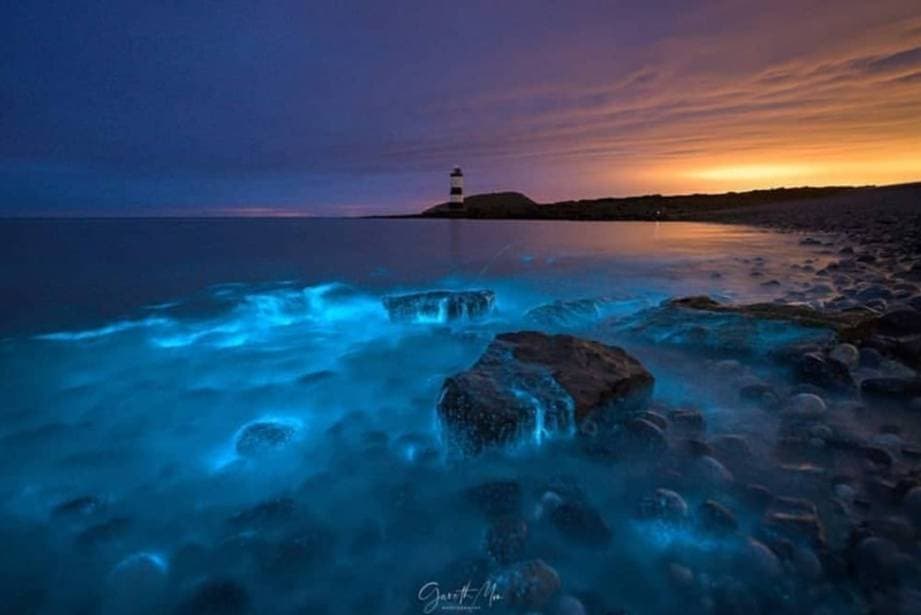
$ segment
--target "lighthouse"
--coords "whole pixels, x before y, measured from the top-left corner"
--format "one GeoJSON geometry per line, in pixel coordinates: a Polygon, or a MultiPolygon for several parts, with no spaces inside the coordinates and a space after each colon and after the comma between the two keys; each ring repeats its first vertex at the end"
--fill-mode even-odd
{"type": "Polygon", "coordinates": [[[463,208],[463,173],[459,167],[454,167],[453,171],[450,174],[450,209],[455,210],[463,208]]]}

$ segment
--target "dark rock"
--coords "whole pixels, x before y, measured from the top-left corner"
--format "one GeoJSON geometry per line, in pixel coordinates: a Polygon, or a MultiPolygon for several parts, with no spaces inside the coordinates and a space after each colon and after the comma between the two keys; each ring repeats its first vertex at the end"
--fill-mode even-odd
{"type": "Polygon", "coordinates": [[[627,437],[626,444],[630,451],[637,451],[647,453],[660,453],[668,448],[668,442],[662,430],[656,425],[646,419],[638,418],[628,419],[624,424],[624,431],[627,437]]]}
{"type": "Polygon", "coordinates": [[[610,312],[609,308],[617,303],[611,299],[605,298],[588,298],[564,301],[560,300],[531,309],[524,316],[544,329],[564,329],[576,327],[582,327],[598,321],[610,312]]]}
{"type": "Polygon", "coordinates": [[[810,512],[777,510],[772,507],[762,522],[762,529],[770,536],[774,537],[779,536],[786,537],[796,540],[804,540],[813,546],[825,548],[825,531],[824,526],[817,515],[810,512]]]}
{"type": "Polygon", "coordinates": [[[750,462],[752,455],[752,449],[747,439],[743,436],[736,434],[727,434],[714,437],[709,441],[718,459],[733,466],[739,466],[750,462]]]}
{"type": "Polygon", "coordinates": [[[237,452],[241,455],[249,457],[255,457],[279,450],[289,443],[295,435],[296,430],[294,425],[276,421],[256,421],[245,426],[237,437],[235,446],[237,452]]]}
{"type": "Polygon", "coordinates": [[[690,469],[693,475],[698,478],[711,487],[726,487],[733,483],[734,478],[731,472],[721,463],[715,458],[708,456],[702,456],[695,459],[690,469]]]}
{"type": "Polygon", "coordinates": [[[230,579],[212,579],[201,583],[191,596],[176,609],[176,615],[235,615],[250,612],[251,605],[248,593],[242,585],[230,579]]]}
{"type": "Polygon", "coordinates": [[[884,398],[896,400],[907,400],[913,397],[921,394],[921,378],[912,378],[885,377],[881,378],[870,378],[866,379],[861,382],[861,394],[866,397],[884,398]]]}
{"type": "Polygon", "coordinates": [[[668,422],[665,417],[655,412],[649,411],[644,411],[637,414],[637,418],[643,419],[653,424],[664,432],[668,427],[668,422]]]}
{"type": "Polygon", "coordinates": [[[293,499],[286,497],[280,497],[262,502],[252,507],[243,510],[228,519],[228,523],[237,530],[246,529],[258,529],[286,522],[293,517],[296,505],[293,499]]]}
{"type": "Polygon", "coordinates": [[[298,581],[328,560],[331,553],[335,546],[335,534],[328,528],[315,522],[311,522],[284,536],[265,550],[261,559],[263,570],[276,581],[283,579],[288,582],[292,580],[298,581]]]}
{"type": "Polygon", "coordinates": [[[893,310],[886,313],[879,319],[879,331],[884,334],[900,336],[921,333],[921,312],[911,308],[906,307],[893,310]]]}
{"type": "Polygon", "coordinates": [[[488,529],[486,537],[486,550],[499,564],[508,564],[520,558],[524,550],[528,532],[527,524],[523,519],[509,517],[497,521],[488,529]]]}
{"type": "Polygon", "coordinates": [[[643,409],[650,396],[654,380],[651,374],[634,358],[619,348],[566,335],[547,335],[537,332],[517,332],[498,335],[471,369],[446,380],[438,406],[439,415],[453,442],[466,452],[477,453],[486,447],[512,442],[530,434],[539,440],[547,433],[565,433],[574,431],[590,419],[595,423],[618,421],[632,411],[643,409]]]}
{"type": "Polygon", "coordinates": [[[561,583],[559,576],[555,570],[540,559],[519,563],[500,573],[494,577],[499,594],[510,607],[527,610],[541,610],[560,591],[561,583]]]}
{"type": "Polygon", "coordinates": [[[903,506],[905,514],[909,520],[913,522],[916,527],[921,528],[921,486],[916,486],[908,491],[903,498],[903,506]]]}
{"type": "Polygon", "coordinates": [[[880,466],[885,469],[891,468],[894,463],[894,459],[891,453],[884,449],[879,447],[868,446],[863,448],[864,456],[871,462],[876,465],[880,466]]]}
{"type": "Polygon", "coordinates": [[[492,310],[495,302],[495,294],[489,290],[477,290],[473,291],[433,291],[386,297],[382,300],[391,320],[398,322],[446,322],[465,318],[472,319],[484,316],[492,310]]]}
{"type": "Polygon", "coordinates": [[[848,341],[856,339],[862,339],[870,335],[876,327],[876,318],[871,313],[846,311],[840,312],[823,312],[804,305],[773,303],[766,303],[742,305],[725,305],[704,296],[699,296],[672,300],[670,304],[688,309],[715,312],[732,313],[763,320],[778,320],[791,322],[807,327],[825,327],[837,331],[841,339],[848,341]]]}
{"type": "Polygon", "coordinates": [[[83,548],[94,547],[104,543],[112,541],[124,535],[128,530],[131,524],[131,520],[126,517],[116,517],[90,527],[78,534],[76,541],[78,546],[83,548]]]}
{"type": "Polygon", "coordinates": [[[670,413],[669,418],[673,424],[686,430],[696,431],[704,429],[705,423],[703,415],[699,411],[687,409],[675,411],[670,413]]]}
{"type": "Polygon", "coordinates": [[[583,546],[596,547],[605,547],[611,542],[613,534],[607,523],[599,513],[586,502],[579,500],[571,500],[562,502],[551,511],[549,517],[551,524],[565,537],[575,543],[583,546]]]}
{"type": "Polygon", "coordinates": [[[746,568],[750,569],[758,578],[764,578],[771,579],[781,576],[783,572],[783,567],[778,557],[765,545],[761,542],[753,538],[749,537],[745,542],[740,557],[740,564],[746,568]]]}
{"type": "Polygon", "coordinates": [[[701,526],[706,531],[717,534],[726,534],[734,532],[738,527],[738,523],[731,511],[721,504],[713,500],[705,500],[701,505],[698,511],[698,519],[701,526]]]}
{"type": "Polygon", "coordinates": [[[90,516],[101,512],[105,507],[105,501],[95,496],[81,496],[63,502],[54,507],[52,511],[52,515],[61,517],[68,516],[90,516]]]}
{"type": "Polygon", "coordinates": [[[795,367],[796,376],[802,381],[819,387],[837,390],[853,390],[856,385],[847,366],[834,359],[823,357],[817,353],[808,353],[800,358],[795,367]]]}
{"type": "Polygon", "coordinates": [[[852,564],[855,569],[862,584],[875,586],[881,584],[885,585],[895,582],[893,569],[898,551],[897,546],[889,540],[872,535],[861,540],[854,550],[852,564]]]}
{"type": "Polygon", "coordinates": [[[642,518],[655,519],[673,522],[682,522],[686,520],[688,515],[688,506],[684,499],[677,493],[669,489],[659,488],[652,495],[645,497],[639,502],[638,515],[642,518]]]}
{"type": "Polygon", "coordinates": [[[874,348],[864,347],[860,349],[860,358],[859,362],[860,366],[870,368],[878,368],[882,362],[883,358],[880,352],[874,348]]]}
{"type": "Polygon", "coordinates": [[[519,483],[509,480],[498,480],[484,483],[470,488],[465,492],[466,498],[488,517],[495,518],[518,515],[521,511],[523,498],[523,492],[519,483]]]}

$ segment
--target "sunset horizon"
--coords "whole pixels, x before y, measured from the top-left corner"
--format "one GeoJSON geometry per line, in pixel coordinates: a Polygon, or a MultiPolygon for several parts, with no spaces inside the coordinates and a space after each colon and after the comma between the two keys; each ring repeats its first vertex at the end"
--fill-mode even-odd
{"type": "Polygon", "coordinates": [[[667,3],[644,8],[641,3],[504,6],[476,3],[448,7],[398,5],[387,11],[364,4],[332,11],[281,3],[272,11],[258,11],[244,2],[226,4],[220,11],[193,7],[41,12],[42,2],[18,2],[1,25],[11,60],[0,81],[17,95],[6,100],[0,152],[0,215],[176,215],[258,208],[314,215],[409,213],[443,197],[442,174],[456,163],[468,169],[475,192],[518,190],[542,202],[616,195],[710,193],[790,186],[893,184],[921,180],[921,20],[912,2],[894,0],[872,5],[782,2],[769,5],[705,2],[675,10],[667,3]],[[28,55],[12,52],[23,35],[37,38],[36,52],[28,55]]]}

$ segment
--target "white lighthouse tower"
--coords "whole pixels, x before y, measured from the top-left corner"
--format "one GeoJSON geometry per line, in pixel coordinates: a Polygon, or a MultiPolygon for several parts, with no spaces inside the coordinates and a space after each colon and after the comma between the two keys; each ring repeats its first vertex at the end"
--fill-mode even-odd
{"type": "Polygon", "coordinates": [[[450,209],[455,210],[463,208],[463,173],[459,167],[454,167],[454,168],[450,175],[450,209]]]}

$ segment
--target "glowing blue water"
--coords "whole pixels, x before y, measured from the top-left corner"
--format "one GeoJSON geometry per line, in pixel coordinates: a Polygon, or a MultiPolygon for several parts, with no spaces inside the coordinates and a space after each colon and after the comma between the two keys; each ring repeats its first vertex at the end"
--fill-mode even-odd
{"type": "MultiPolygon", "coordinates": [[[[100,221],[92,222],[2,223],[5,336],[0,347],[2,417],[0,428],[0,524],[6,548],[0,558],[7,595],[48,612],[123,611],[122,592],[132,594],[131,608],[170,608],[189,595],[203,578],[226,577],[240,582],[257,609],[279,611],[322,603],[332,612],[400,612],[420,583],[438,576],[456,558],[481,551],[483,524],[456,496],[463,488],[494,476],[513,476],[531,485],[563,471],[614,490],[592,494],[598,506],[618,516],[624,507],[610,473],[553,446],[573,433],[572,413],[564,429],[550,424],[540,406],[528,450],[445,465],[434,410],[443,378],[472,364],[496,333],[536,326],[524,316],[529,310],[561,299],[608,297],[599,318],[631,316],[671,296],[705,294],[742,300],[768,299],[805,284],[789,266],[817,256],[787,237],[752,230],[701,225],[342,221],[100,221]],[[483,288],[496,291],[496,310],[484,320],[391,323],[380,299],[387,294],[417,290],[483,288]],[[241,454],[239,439],[249,425],[275,423],[283,437],[255,455],[241,454]],[[296,513],[262,511],[234,518],[258,503],[290,497],[296,513]],[[87,514],[55,511],[61,504],[82,496],[95,497],[99,505],[87,514]]],[[[626,345],[656,373],[658,398],[678,403],[693,395],[715,424],[732,422],[702,372],[702,363],[657,347],[660,332],[650,341],[580,321],[575,329],[626,345]]],[[[593,579],[607,563],[563,554],[553,561],[570,589],[604,590],[593,579]]],[[[695,541],[686,531],[640,531],[618,558],[643,558],[646,551],[695,541]]],[[[788,330],[765,329],[759,344],[788,342],[788,330]]]]}

